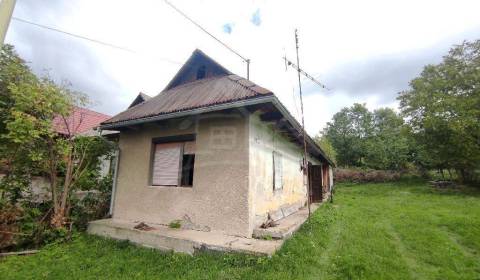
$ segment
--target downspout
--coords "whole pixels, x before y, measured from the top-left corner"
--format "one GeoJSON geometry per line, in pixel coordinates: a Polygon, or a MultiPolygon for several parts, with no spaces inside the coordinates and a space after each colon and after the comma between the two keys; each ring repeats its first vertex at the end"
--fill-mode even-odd
{"type": "Polygon", "coordinates": [[[114,203],[116,191],[117,182],[118,170],[119,163],[120,149],[118,148],[116,148],[114,154],[115,161],[113,177],[112,188],[110,205],[109,212],[109,216],[112,216],[113,214],[114,203]]]}

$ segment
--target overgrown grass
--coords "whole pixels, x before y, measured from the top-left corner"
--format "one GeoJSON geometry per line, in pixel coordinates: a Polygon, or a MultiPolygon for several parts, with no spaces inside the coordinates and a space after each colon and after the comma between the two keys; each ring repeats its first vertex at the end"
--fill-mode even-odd
{"type": "Polygon", "coordinates": [[[39,254],[26,257],[9,257],[0,261],[0,279],[171,279],[480,279],[480,192],[473,189],[449,190],[435,190],[422,183],[402,183],[385,184],[343,184],[337,188],[334,204],[325,204],[314,214],[310,223],[304,225],[300,231],[272,258],[261,258],[236,254],[202,253],[192,257],[180,254],[164,253],[131,245],[126,242],[118,242],[85,235],[78,236],[71,243],[47,246],[39,254]]]}

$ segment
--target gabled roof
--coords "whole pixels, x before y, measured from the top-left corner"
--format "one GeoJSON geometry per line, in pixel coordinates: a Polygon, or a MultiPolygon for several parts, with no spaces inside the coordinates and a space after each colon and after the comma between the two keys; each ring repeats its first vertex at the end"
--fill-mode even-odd
{"type": "Polygon", "coordinates": [[[200,66],[204,66],[210,70],[210,77],[215,77],[229,75],[233,74],[228,70],[210,57],[200,50],[196,49],[172,79],[163,91],[168,90],[185,83],[190,82],[184,78],[191,77],[193,73],[197,71],[200,66]]]}
{"type": "Polygon", "coordinates": [[[53,119],[53,125],[54,129],[58,134],[69,135],[75,135],[83,133],[92,129],[99,126],[102,122],[112,117],[107,115],[91,110],[84,108],[74,106],[72,111],[70,115],[66,118],[58,116],[53,119]]]}
{"type": "MultiPolygon", "coordinates": [[[[289,131],[298,139],[303,139],[301,126],[270,90],[263,88],[248,80],[233,74],[199,50],[196,50],[182,67],[163,91],[154,97],[128,109],[105,121],[101,125],[101,129],[113,129],[161,120],[222,110],[239,107],[251,106],[261,104],[271,104],[286,120],[289,131]],[[192,80],[192,76],[199,65],[209,65],[209,75],[205,78],[197,80],[192,80]]],[[[333,164],[308,134],[306,138],[309,152],[316,156],[320,156],[333,164]]]]}
{"type": "Polygon", "coordinates": [[[211,58],[199,50],[195,50],[187,61],[180,69],[164,90],[160,94],[143,102],[136,102],[138,97],[133,102],[134,106],[131,106],[126,110],[101,124],[104,126],[117,124],[121,125],[123,122],[188,110],[226,103],[249,99],[262,96],[273,95],[271,91],[261,87],[248,80],[233,74],[211,58]],[[194,77],[199,66],[205,66],[208,70],[206,78],[192,81],[192,77],[194,77]]]}
{"type": "Polygon", "coordinates": [[[151,99],[151,97],[141,92],[140,92],[134,100],[129,106],[128,108],[129,108],[133,107],[150,99],[151,99]]]}

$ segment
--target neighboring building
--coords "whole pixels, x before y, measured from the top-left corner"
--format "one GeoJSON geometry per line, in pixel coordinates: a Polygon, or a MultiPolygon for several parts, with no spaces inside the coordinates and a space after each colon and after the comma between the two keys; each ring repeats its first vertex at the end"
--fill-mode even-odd
{"type": "MultiPolygon", "coordinates": [[[[63,118],[65,117],[58,116],[53,119],[53,126],[56,133],[60,136],[76,136],[80,135],[85,136],[106,135],[107,133],[110,137],[118,132],[106,131],[102,131],[102,134],[97,128],[99,127],[100,123],[112,117],[89,109],[74,106],[70,116],[63,118]]],[[[39,176],[33,176],[31,180],[31,191],[37,201],[43,201],[49,198],[51,193],[50,188],[50,182],[47,177],[39,176]]],[[[110,159],[102,159],[100,163],[100,176],[103,177],[110,173],[112,160],[110,159]]],[[[76,192],[76,194],[84,192],[76,192]]]]}
{"type": "Polygon", "coordinates": [[[60,116],[55,117],[53,121],[53,125],[56,132],[60,135],[98,135],[96,128],[103,122],[111,118],[111,116],[104,114],[88,109],[74,106],[72,112],[69,116],[64,118],[60,116]]]}
{"type": "MultiPolygon", "coordinates": [[[[117,180],[113,195],[113,220],[169,225],[174,220],[188,221],[190,228],[205,231],[219,231],[231,235],[251,237],[254,229],[260,226],[269,219],[274,220],[288,215],[305,206],[307,199],[307,189],[304,183],[304,173],[301,168],[303,155],[303,142],[301,126],[291,115],[272,92],[232,73],[197,49],[161,93],[151,98],[139,95],[128,109],[101,124],[101,129],[118,130],[120,151],[117,180]]],[[[307,144],[312,201],[317,202],[326,198],[332,186],[332,163],[310,137],[306,137],[307,144]]]]}

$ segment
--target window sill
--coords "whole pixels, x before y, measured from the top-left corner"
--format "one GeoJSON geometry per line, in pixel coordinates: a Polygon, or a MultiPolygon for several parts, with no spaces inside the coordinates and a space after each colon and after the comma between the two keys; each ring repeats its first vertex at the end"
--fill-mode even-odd
{"type": "Polygon", "coordinates": [[[161,185],[150,185],[146,187],[152,189],[193,189],[193,186],[177,186],[161,185]]]}

